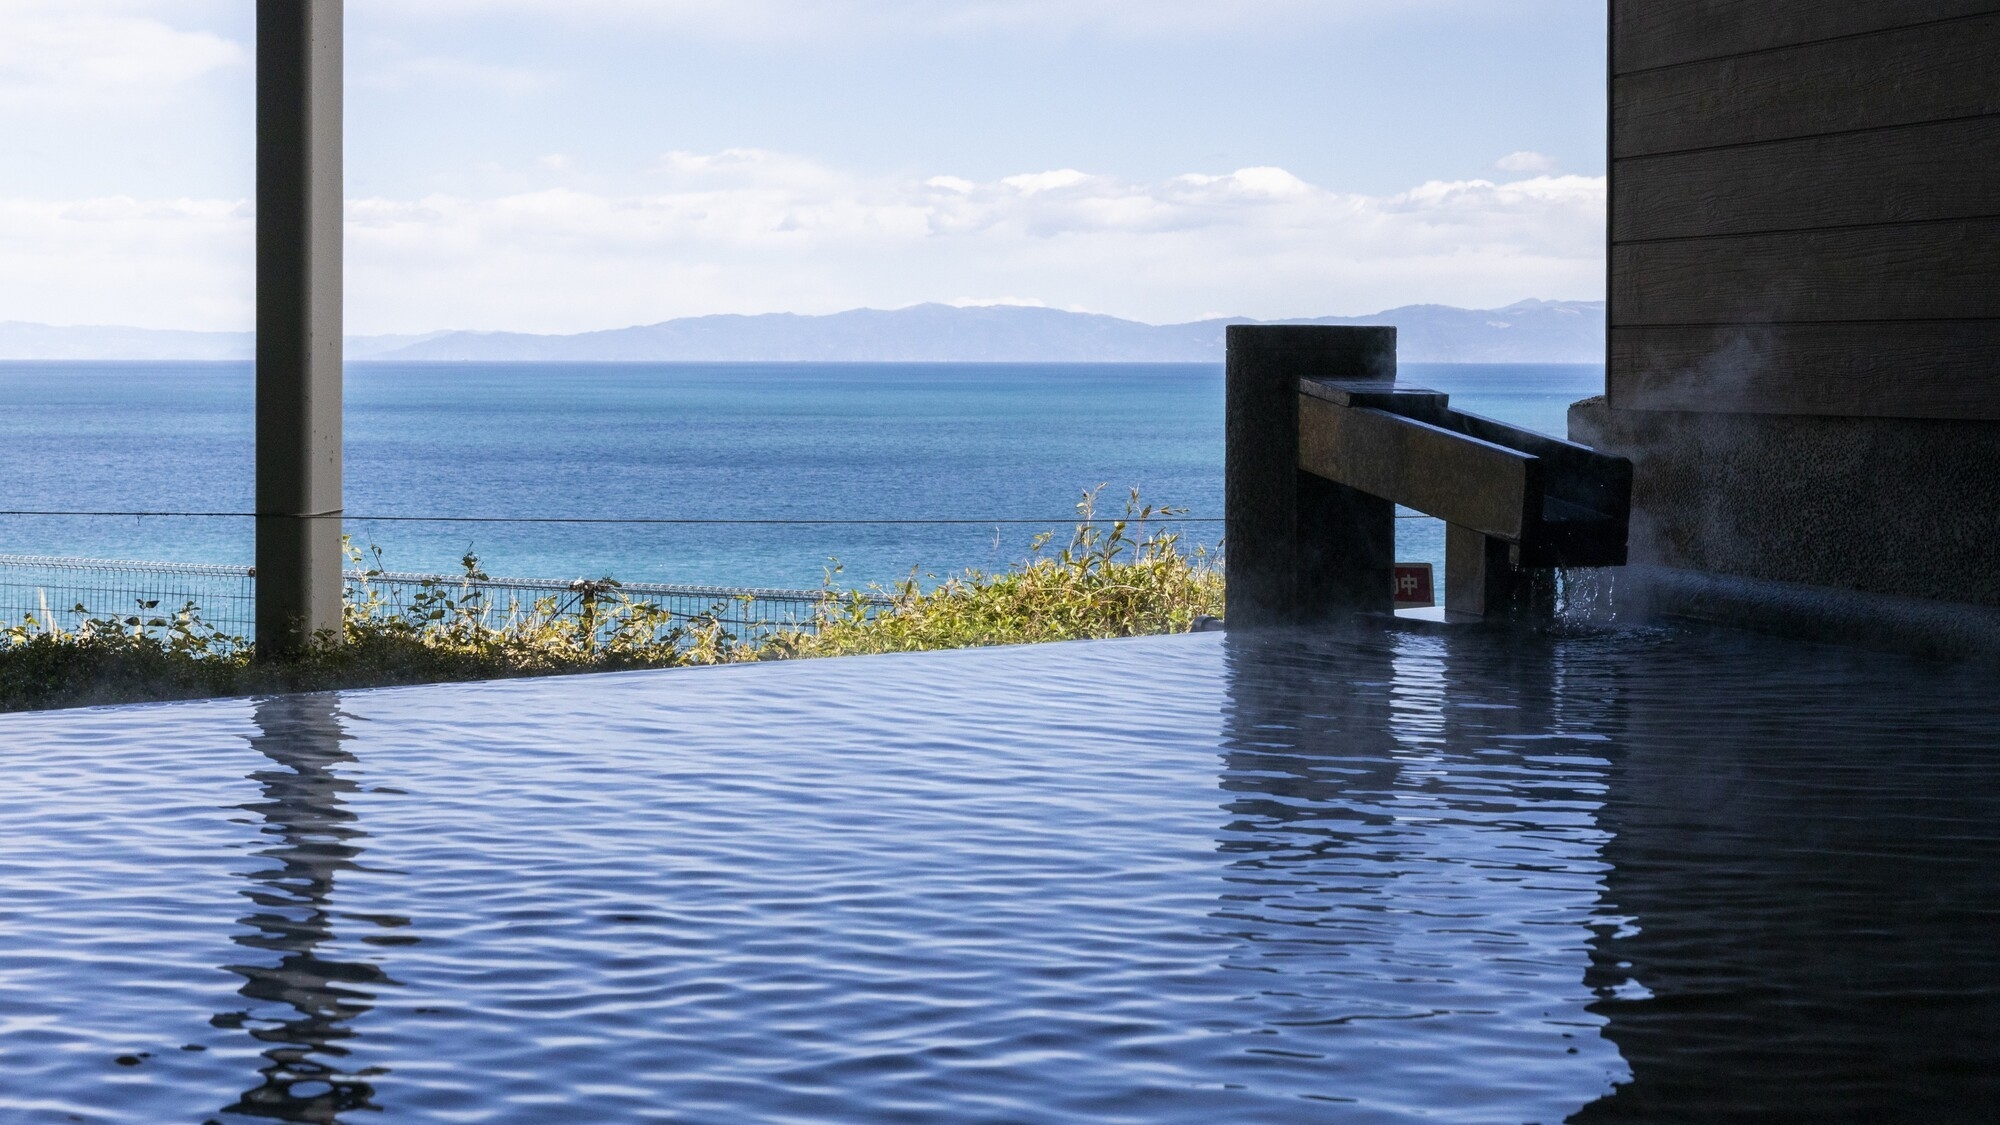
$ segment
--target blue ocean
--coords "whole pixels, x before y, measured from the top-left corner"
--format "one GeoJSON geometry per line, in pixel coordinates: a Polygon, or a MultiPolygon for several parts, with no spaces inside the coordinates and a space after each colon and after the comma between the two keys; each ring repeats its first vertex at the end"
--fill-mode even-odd
{"type": "MultiPolygon", "coordinates": [[[[1104,486],[1100,512],[1120,511],[1129,489],[1202,520],[1223,516],[1223,374],[1219,365],[643,364],[380,364],[351,364],[346,381],[346,527],[357,543],[380,547],[391,570],[449,572],[470,552],[494,575],[816,589],[835,565],[841,584],[883,583],[1007,565],[1024,557],[1037,530],[1064,529],[1082,492],[1104,486]],[[381,522],[384,516],[752,521],[967,521],[861,524],[840,522],[584,525],[381,522]]],[[[49,363],[0,363],[0,510],[249,513],[253,495],[253,374],[249,364],[49,363]]],[[[226,518],[0,516],[0,553],[245,564],[253,558],[251,522],[226,518]]],[[[1404,365],[1403,380],[1449,392],[1456,407],[1560,435],[1569,403],[1602,391],[1602,368],[1572,365],[1404,365]]],[[[1401,556],[1442,563],[1441,525],[1408,519],[1401,524],[1401,556]]],[[[1193,522],[1181,528],[1190,547],[1218,542],[1221,524],[1193,522]]]]}

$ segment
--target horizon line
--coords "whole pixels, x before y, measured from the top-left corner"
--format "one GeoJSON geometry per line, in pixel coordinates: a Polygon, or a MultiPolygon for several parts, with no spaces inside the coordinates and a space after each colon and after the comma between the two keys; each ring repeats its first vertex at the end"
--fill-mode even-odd
{"type": "MultiPolygon", "coordinates": [[[[343,331],[343,338],[368,338],[464,335],[510,335],[552,337],[569,337],[656,327],[677,322],[732,318],[745,319],[780,317],[823,319],[860,313],[898,313],[933,307],[961,311],[1009,309],[1108,319],[1149,328],[1172,328],[1237,322],[1278,325],[1332,319],[1346,320],[1380,316],[1408,309],[1433,308],[1464,312],[1500,312],[1531,304],[1554,305],[1604,305],[1605,298],[1529,298],[1503,305],[1479,308],[1434,302],[1415,302],[1359,314],[1328,313],[1264,318],[1247,315],[1216,315],[1181,321],[1153,322],[1107,313],[1034,304],[1003,302],[967,304],[928,300],[886,309],[866,305],[824,313],[805,313],[789,311],[699,313],[668,317],[662,320],[568,331],[538,331],[515,329],[447,328],[418,331],[343,331]]],[[[60,330],[109,330],[219,336],[224,335],[255,336],[254,328],[182,328],[110,323],[57,323],[0,319],[0,327],[21,327],[60,330]]]]}

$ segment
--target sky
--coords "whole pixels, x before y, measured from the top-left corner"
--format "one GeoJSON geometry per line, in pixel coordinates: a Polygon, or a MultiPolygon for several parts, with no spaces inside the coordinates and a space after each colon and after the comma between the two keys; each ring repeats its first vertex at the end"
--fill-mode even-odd
{"type": "MultiPolygon", "coordinates": [[[[709,313],[824,312],[925,302],[1041,304],[1168,324],[1207,317],[1357,315],[1414,302],[1495,308],[1524,298],[1601,299],[1603,286],[1605,6],[1598,0],[347,0],[347,329],[366,334],[461,329],[572,333],[709,313]]],[[[253,0],[0,0],[0,320],[238,331],[252,324],[253,0]]]]}

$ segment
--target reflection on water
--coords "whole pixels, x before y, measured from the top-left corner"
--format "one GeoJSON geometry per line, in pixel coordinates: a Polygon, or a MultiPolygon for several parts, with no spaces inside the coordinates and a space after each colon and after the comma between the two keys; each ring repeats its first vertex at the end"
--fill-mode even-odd
{"type": "Polygon", "coordinates": [[[1570,686],[1569,696],[1599,698],[1615,761],[1604,809],[1609,897],[1631,924],[1596,941],[1593,978],[1604,994],[1596,1009],[1633,1069],[1633,1081],[1578,1115],[1576,1121],[2000,1121],[2000,716],[1992,671],[1718,633],[1677,636],[1648,646],[1608,638],[1587,646],[1588,680],[1570,686]]]}
{"type": "Polygon", "coordinates": [[[1325,1065],[1322,1094],[1356,1103],[1357,1113],[1397,1116],[1412,1112],[1482,1120],[1556,1121],[1629,1075],[1590,1007],[1588,942],[1603,920],[1604,831],[1596,824],[1608,764],[1600,754],[1602,736],[1559,700],[1547,658],[1498,662],[1433,638],[1375,633],[1350,636],[1231,636],[1227,646],[1229,697],[1222,785],[1231,796],[1220,850],[1231,859],[1223,910],[1243,942],[1231,960],[1264,995],[1282,997],[1286,1008],[1266,1031],[1280,1048],[1302,1028],[1325,1065]]]}
{"type": "MultiPolygon", "coordinates": [[[[1402,1024],[1488,1015],[1460,1032],[1446,1066],[1465,1079],[1452,1106],[1478,1120],[1482,1101],[1525,1104],[1509,1084],[1548,1080],[1559,1067],[1531,1046],[1548,1023],[1563,1027],[1586,1062],[1595,1046],[1604,1089],[1543,1121],[2000,1121],[2000,714],[1990,672],[1719,632],[1635,631],[1580,636],[1230,637],[1225,787],[1234,795],[1223,851],[1235,857],[1228,915],[1245,928],[1240,958],[1313,1009],[1402,1024]],[[1503,985],[1513,980],[1537,1010],[1508,1013],[1503,985]],[[1356,982],[1386,969],[1398,987],[1358,992],[1356,982]]],[[[1371,1081],[1389,1078],[1436,1096],[1439,1074],[1399,1068],[1440,1045],[1375,1033],[1398,1049],[1371,1060],[1371,1081]]],[[[1370,1057],[1365,1043],[1342,1049],[1330,1062],[1370,1057]]]]}
{"type": "Polygon", "coordinates": [[[256,853],[272,864],[248,875],[252,885],[241,892],[255,907],[238,921],[251,932],[237,934],[233,941],[254,953],[249,962],[226,966],[245,980],[239,992],[250,1006],[214,1016],[215,1027],[244,1030],[265,1046],[260,1080],[224,1113],[289,1122],[330,1123],[350,1111],[377,1110],[369,1072],[346,1073],[340,1063],[350,1052],[343,1044],[355,1037],[354,1021],[370,1011],[378,990],[394,984],[376,964],[325,957],[321,949],[335,939],[333,901],[336,876],[357,867],[367,835],[345,803],[359,785],[340,771],[354,765],[334,696],[272,698],[257,705],[254,719],[261,732],[249,741],[270,763],[250,777],[262,790],[262,800],[241,807],[261,819],[272,845],[256,853]]]}

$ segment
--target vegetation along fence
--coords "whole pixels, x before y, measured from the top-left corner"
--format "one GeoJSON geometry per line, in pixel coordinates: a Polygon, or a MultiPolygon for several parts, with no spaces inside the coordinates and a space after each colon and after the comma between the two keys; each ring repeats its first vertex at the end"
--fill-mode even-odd
{"type": "MultiPolygon", "coordinates": [[[[254,635],[255,571],[249,567],[0,555],[0,622],[16,626],[29,616],[45,627],[72,628],[86,618],[167,617],[192,602],[202,622],[221,633],[243,638],[254,635]]],[[[827,596],[824,592],[662,584],[629,584],[505,578],[476,578],[353,570],[346,576],[351,601],[363,584],[393,614],[427,591],[443,588],[460,600],[479,594],[494,614],[504,617],[514,606],[524,610],[546,600],[562,615],[582,616],[592,604],[613,597],[648,603],[680,620],[715,620],[740,638],[791,628],[810,629],[816,625],[815,609],[827,596]]],[[[861,594],[861,604],[888,605],[889,597],[861,594]]],[[[844,604],[854,595],[841,594],[844,604]]]]}

